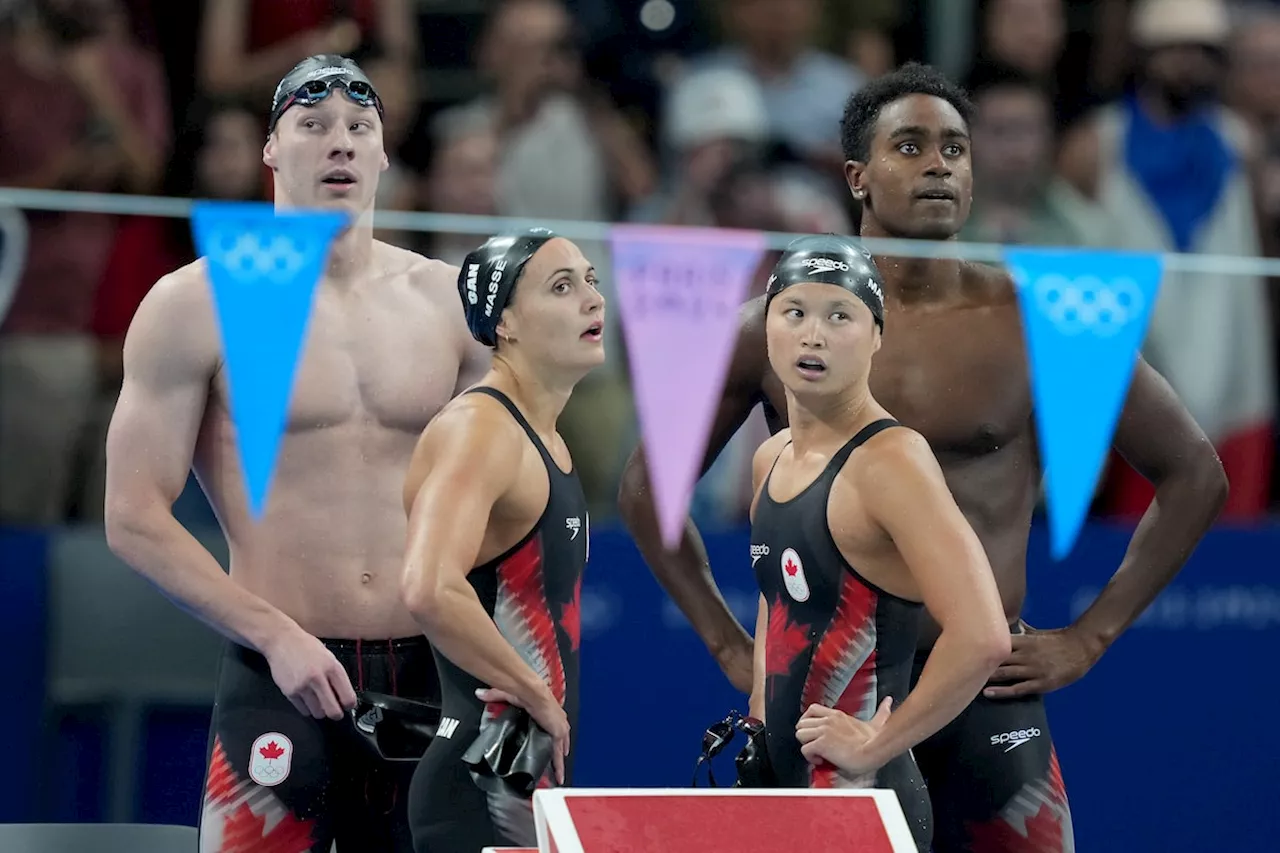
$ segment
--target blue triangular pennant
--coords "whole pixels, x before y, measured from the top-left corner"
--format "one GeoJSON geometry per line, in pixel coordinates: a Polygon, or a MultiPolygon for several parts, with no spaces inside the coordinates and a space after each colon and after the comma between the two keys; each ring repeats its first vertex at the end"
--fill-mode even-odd
{"type": "Polygon", "coordinates": [[[231,416],[235,427],[250,512],[255,519],[261,517],[284,427],[296,366],[308,322],[315,286],[322,274],[332,240],[350,219],[339,212],[278,211],[269,203],[198,202],[193,205],[192,224],[197,251],[205,257],[222,340],[222,348],[228,374],[231,416]]]}
{"type": "Polygon", "coordinates": [[[1007,248],[1004,257],[1018,288],[1033,388],[1039,444],[1044,467],[1052,557],[1060,560],[1071,550],[1083,524],[1123,405],[1158,294],[1162,270],[1160,255],[1055,249],[1007,248]]]}

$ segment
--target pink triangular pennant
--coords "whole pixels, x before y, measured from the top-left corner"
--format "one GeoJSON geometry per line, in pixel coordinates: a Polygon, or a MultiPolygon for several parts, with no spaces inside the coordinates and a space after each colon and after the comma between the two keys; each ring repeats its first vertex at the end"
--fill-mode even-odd
{"type": "Polygon", "coordinates": [[[612,231],[614,269],[642,440],[646,447],[649,471],[661,533],[668,549],[677,545],[706,448],[706,444],[736,339],[738,312],[766,247],[762,233],[641,226],[616,226],[612,231]]]}

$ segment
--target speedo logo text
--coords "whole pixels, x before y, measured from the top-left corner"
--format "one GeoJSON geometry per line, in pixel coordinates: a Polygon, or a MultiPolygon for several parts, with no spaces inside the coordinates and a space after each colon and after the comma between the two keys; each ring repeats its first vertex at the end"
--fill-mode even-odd
{"type": "Polygon", "coordinates": [[[1024,744],[1030,740],[1041,735],[1041,730],[1037,727],[1032,727],[1027,729],[1015,730],[991,736],[991,746],[1007,746],[1004,752],[1008,752],[1024,744]]]}

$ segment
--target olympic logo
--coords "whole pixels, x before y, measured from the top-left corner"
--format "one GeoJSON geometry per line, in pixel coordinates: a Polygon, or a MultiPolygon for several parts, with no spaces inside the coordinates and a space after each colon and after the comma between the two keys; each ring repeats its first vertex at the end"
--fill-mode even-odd
{"type": "Polygon", "coordinates": [[[259,763],[255,768],[255,772],[266,779],[272,781],[283,778],[289,771],[289,767],[279,767],[269,763],[259,763]]]}
{"type": "Polygon", "coordinates": [[[305,259],[290,236],[281,234],[273,236],[266,244],[257,234],[251,233],[222,234],[216,242],[224,264],[233,274],[242,279],[253,279],[274,276],[291,277],[302,268],[305,259]]]}
{"type": "Polygon", "coordinates": [[[1140,318],[1145,305],[1143,293],[1135,282],[1128,278],[1119,278],[1106,282],[1090,275],[1071,279],[1061,275],[1050,273],[1035,279],[1032,285],[1036,307],[1063,335],[1076,335],[1087,332],[1099,337],[1110,337],[1140,318]]]}

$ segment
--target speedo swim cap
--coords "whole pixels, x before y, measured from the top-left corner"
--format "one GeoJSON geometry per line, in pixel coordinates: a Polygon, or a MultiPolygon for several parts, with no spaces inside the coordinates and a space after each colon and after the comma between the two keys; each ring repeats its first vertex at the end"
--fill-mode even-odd
{"type": "Polygon", "coordinates": [[[510,301],[515,285],[527,263],[544,244],[557,236],[546,228],[529,228],[494,236],[467,255],[460,269],[458,287],[463,300],[467,324],[474,338],[489,347],[495,347],[497,343],[497,328],[503,311],[510,301]]]}
{"type": "Polygon", "coordinates": [[[811,282],[832,284],[844,288],[858,297],[870,310],[877,324],[883,332],[884,322],[883,281],[872,256],[865,248],[848,238],[833,234],[799,237],[788,245],[767,283],[766,305],[780,292],[791,285],[811,282]]]}
{"type": "Polygon", "coordinates": [[[293,67],[279,83],[274,94],[270,113],[268,131],[273,130],[281,115],[292,105],[312,106],[330,95],[335,87],[343,89],[348,98],[363,107],[374,107],[382,119],[384,115],[383,105],[370,80],[357,63],[350,59],[336,54],[322,54],[306,58],[293,67]]]}

